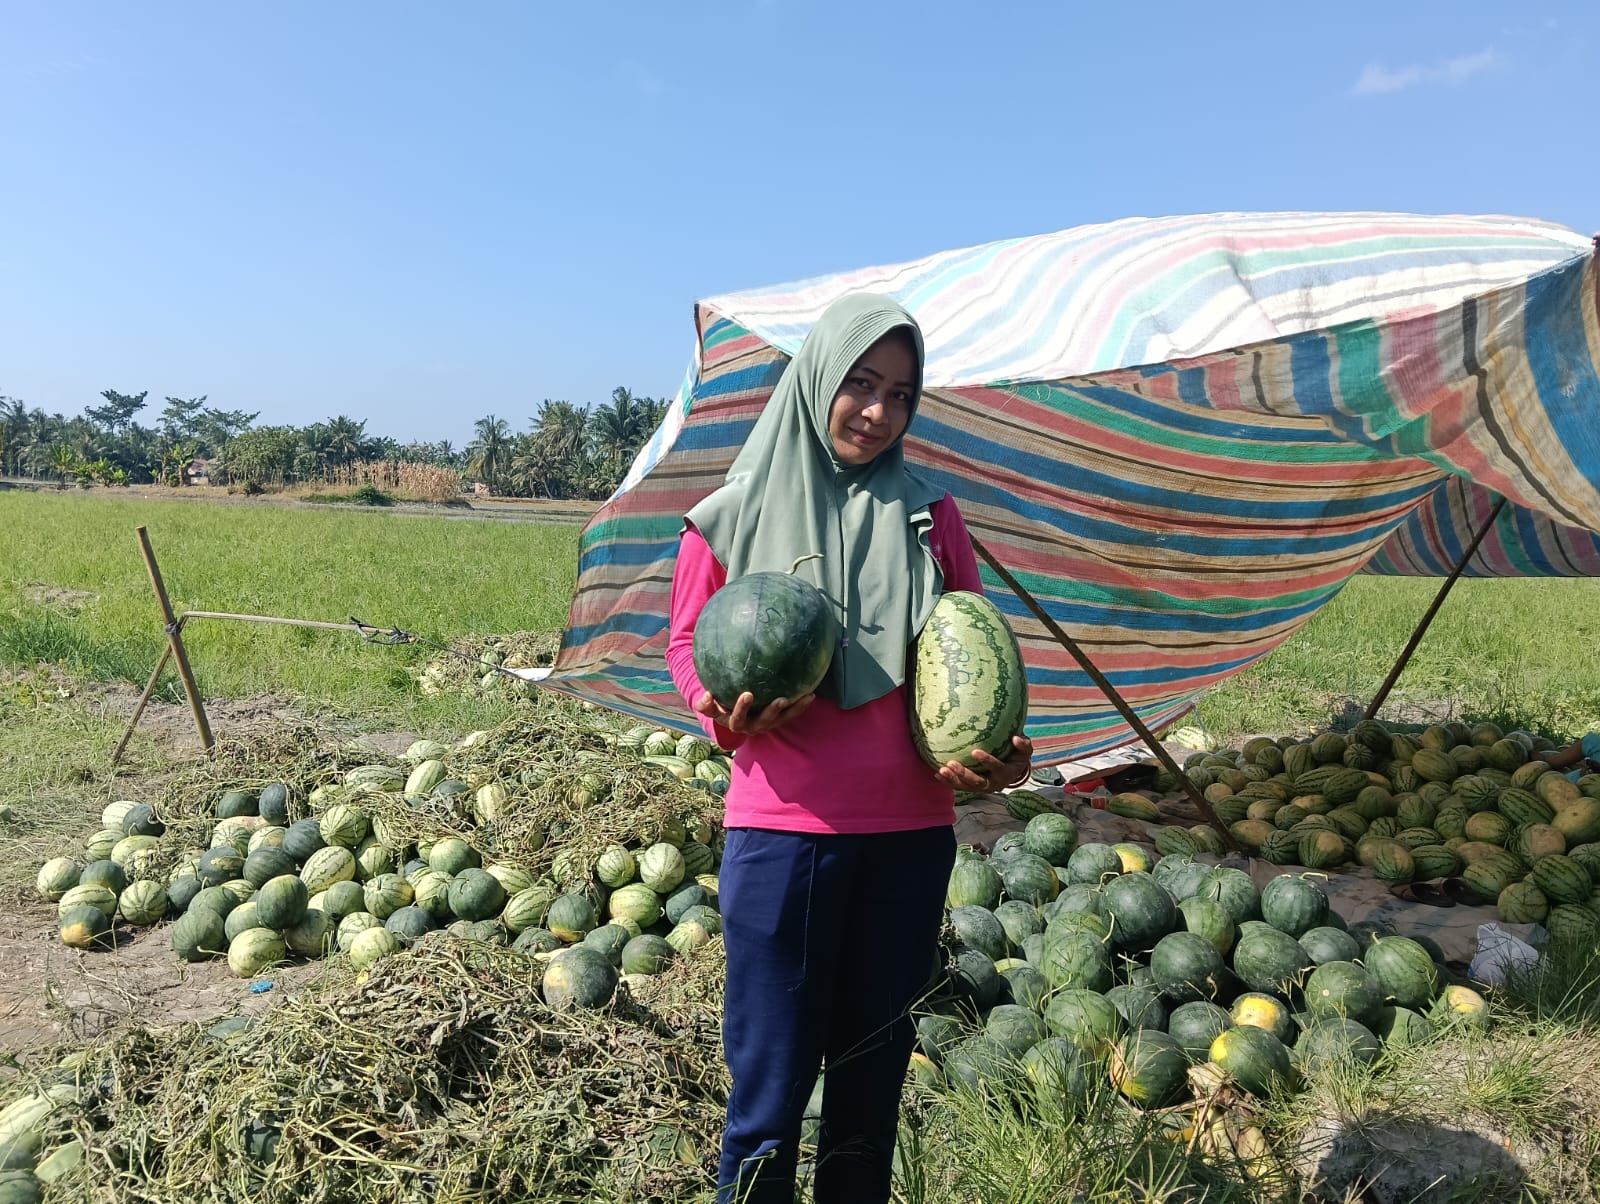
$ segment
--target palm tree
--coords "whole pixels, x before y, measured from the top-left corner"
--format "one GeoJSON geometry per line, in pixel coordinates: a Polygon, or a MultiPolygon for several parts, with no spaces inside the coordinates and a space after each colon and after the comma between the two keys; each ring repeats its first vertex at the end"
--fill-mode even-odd
{"type": "Polygon", "coordinates": [[[323,449],[330,462],[339,465],[348,464],[362,457],[366,444],[364,429],[365,423],[341,414],[322,425],[324,437],[323,449]]]}
{"type": "Polygon", "coordinates": [[[512,435],[509,423],[491,413],[475,423],[476,436],[467,446],[468,469],[488,486],[491,492],[496,492],[507,469],[512,435]]]}

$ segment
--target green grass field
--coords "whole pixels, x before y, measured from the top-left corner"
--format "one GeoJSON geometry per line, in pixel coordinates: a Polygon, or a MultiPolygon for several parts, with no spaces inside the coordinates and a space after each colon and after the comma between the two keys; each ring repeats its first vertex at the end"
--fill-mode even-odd
{"type": "MultiPolygon", "coordinates": [[[[559,524],[477,522],[364,511],[289,510],[245,505],[155,504],[108,497],[0,493],[0,664],[52,663],[102,679],[144,684],[164,644],[158,607],[136,542],[135,527],[146,525],[175,610],[206,610],[345,622],[353,616],[380,627],[395,625],[437,643],[480,634],[560,628],[575,580],[578,527],[559,524]]],[[[453,719],[451,699],[420,699],[411,670],[435,653],[430,649],[374,647],[351,634],[197,619],[184,634],[202,692],[218,698],[287,693],[341,713],[398,709],[414,722],[453,719]]]]}
{"type": "MultiPolygon", "coordinates": [[[[45,662],[142,685],[162,648],[163,635],[133,530],[146,523],[175,607],[400,626],[432,641],[561,627],[575,579],[577,526],[464,521],[378,512],[288,510],[244,505],[156,504],[99,496],[0,493],[0,663],[17,666],[45,662]]],[[[1585,581],[1467,581],[1458,584],[1391,698],[1391,704],[1455,705],[1458,713],[1568,738],[1600,722],[1600,583],[1585,581]]],[[[1300,732],[1328,722],[1342,700],[1371,698],[1437,587],[1436,581],[1357,578],[1301,632],[1251,669],[1225,683],[1201,703],[1200,718],[1219,739],[1253,731],[1300,732]]],[[[459,699],[419,697],[410,670],[429,650],[368,647],[351,635],[199,620],[185,634],[201,687],[211,697],[295,694],[313,706],[345,712],[396,712],[412,724],[462,723],[469,718],[459,699]]]]}

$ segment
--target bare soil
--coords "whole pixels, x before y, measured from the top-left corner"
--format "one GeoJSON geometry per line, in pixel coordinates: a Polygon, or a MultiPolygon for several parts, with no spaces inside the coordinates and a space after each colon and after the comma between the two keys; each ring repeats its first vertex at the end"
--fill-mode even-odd
{"type": "Polygon", "coordinates": [[[126,1024],[171,1023],[263,1011],[288,992],[323,972],[317,963],[285,965],[257,981],[272,984],[267,991],[252,991],[253,981],[231,977],[224,961],[185,964],[175,957],[170,944],[170,922],[145,930],[118,926],[112,948],[79,952],[56,940],[53,910],[41,907],[8,915],[0,924],[0,1052],[17,1055],[72,1041],[88,1040],[126,1024]]]}

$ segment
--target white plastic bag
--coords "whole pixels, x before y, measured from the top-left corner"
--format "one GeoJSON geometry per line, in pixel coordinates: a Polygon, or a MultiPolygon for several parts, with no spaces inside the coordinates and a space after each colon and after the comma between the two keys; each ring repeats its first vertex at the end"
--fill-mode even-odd
{"type": "Polygon", "coordinates": [[[1478,926],[1477,932],[1477,950],[1469,965],[1469,973],[1474,980],[1492,986],[1502,985],[1508,972],[1514,969],[1532,969],[1537,963],[1539,954],[1536,948],[1500,924],[1491,923],[1478,926]]]}

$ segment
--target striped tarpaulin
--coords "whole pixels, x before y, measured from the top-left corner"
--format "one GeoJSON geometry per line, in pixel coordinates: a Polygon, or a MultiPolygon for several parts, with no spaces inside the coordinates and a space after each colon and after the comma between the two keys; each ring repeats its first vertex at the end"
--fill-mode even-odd
{"type": "MultiPolygon", "coordinates": [[[[810,322],[838,295],[861,288],[893,294],[919,318],[928,342],[928,391],[906,447],[913,464],[956,496],[970,528],[1083,647],[1146,721],[1157,727],[1187,710],[1204,689],[1251,664],[1294,633],[1357,572],[1447,573],[1500,494],[1512,502],[1468,569],[1479,576],[1593,575],[1600,566],[1600,442],[1600,316],[1590,241],[1554,226],[1517,219],[1295,214],[1123,221],[702,302],[694,361],[671,414],[582,538],[577,592],[550,686],[674,728],[696,730],[664,667],[667,604],[681,515],[718,484],[810,322]]],[[[986,586],[1022,638],[1033,703],[1029,727],[1043,762],[1115,747],[1132,735],[1118,714],[1022,604],[985,571],[986,586]]]]}

